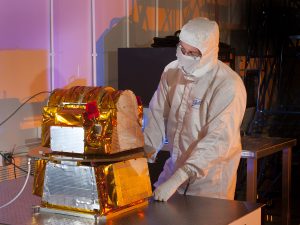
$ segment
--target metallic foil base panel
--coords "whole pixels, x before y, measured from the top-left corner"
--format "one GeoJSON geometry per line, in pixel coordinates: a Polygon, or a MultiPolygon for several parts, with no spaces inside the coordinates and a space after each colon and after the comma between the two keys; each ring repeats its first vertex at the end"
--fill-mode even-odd
{"type": "Polygon", "coordinates": [[[100,208],[95,175],[93,167],[81,166],[76,166],[76,162],[69,162],[65,161],[63,164],[59,164],[51,162],[47,163],[45,176],[44,183],[43,200],[44,204],[49,205],[60,205],[68,208],[72,208],[79,209],[85,211],[89,211],[100,210],[100,208]]]}
{"type": "Polygon", "coordinates": [[[41,207],[49,209],[53,209],[63,211],[70,213],[104,216],[114,215],[129,208],[139,205],[146,201],[152,194],[147,161],[144,157],[113,163],[97,163],[92,166],[88,166],[79,164],[75,161],[64,161],[58,162],[41,159],[36,161],[36,168],[34,177],[33,194],[43,197],[41,207]]]}

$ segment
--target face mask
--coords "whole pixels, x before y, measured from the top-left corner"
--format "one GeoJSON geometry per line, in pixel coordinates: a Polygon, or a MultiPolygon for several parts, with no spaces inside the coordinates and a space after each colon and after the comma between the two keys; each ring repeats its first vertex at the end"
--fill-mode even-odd
{"type": "Polygon", "coordinates": [[[177,47],[177,51],[176,55],[178,60],[179,66],[183,71],[186,75],[192,75],[193,73],[197,68],[199,64],[200,58],[201,57],[195,57],[184,55],[180,49],[178,48],[177,47]]]}

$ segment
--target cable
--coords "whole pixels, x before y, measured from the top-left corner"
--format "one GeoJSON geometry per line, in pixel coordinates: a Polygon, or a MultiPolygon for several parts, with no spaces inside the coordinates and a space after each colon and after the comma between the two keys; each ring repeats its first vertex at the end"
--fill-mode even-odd
{"type": "MultiPolygon", "coordinates": [[[[15,164],[16,163],[10,162],[12,165],[24,172],[26,173],[29,172],[25,170],[15,164]]],[[[11,160],[9,159],[5,156],[5,155],[0,152],[0,154],[5,160],[9,162],[11,160]]]]}
{"type": "Polygon", "coordinates": [[[12,161],[11,161],[13,164],[14,175],[15,179],[17,178],[16,173],[16,165],[15,160],[13,156],[16,146],[16,144],[15,144],[11,153],[12,154],[11,159],[12,157],[12,161]]]}
{"type": "Polygon", "coordinates": [[[9,205],[15,201],[21,194],[25,188],[27,184],[30,174],[31,167],[30,160],[31,162],[31,158],[28,158],[28,171],[25,182],[22,188],[16,196],[11,200],[5,204],[1,206],[0,205],[0,209],[1,209],[9,205]]]}
{"type": "Polygon", "coordinates": [[[13,166],[14,174],[15,180],[17,178],[16,173],[16,169],[15,160],[13,156],[12,159],[13,164],[14,168],[13,166]]]}
{"type": "Polygon", "coordinates": [[[29,98],[24,102],[12,113],[4,120],[0,123],[0,127],[1,126],[5,123],[20,110],[26,103],[35,97],[41,94],[46,93],[52,93],[49,91],[44,91],[40,92],[34,95],[29,98]]]}

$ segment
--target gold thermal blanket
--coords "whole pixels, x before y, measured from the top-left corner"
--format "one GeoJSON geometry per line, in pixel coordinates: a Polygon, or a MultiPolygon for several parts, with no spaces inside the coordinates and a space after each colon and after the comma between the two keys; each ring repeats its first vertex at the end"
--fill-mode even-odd
{"type": "Polygon", "coordinates": [[[65,165],[60,163],[43,160],[36,161],[33,192],[34,194],[42,197],[42,205],[43,207],[87,213],[96,213],[100,215],[107,215],[148,200],[146,199],[152,195],[147,162],[146,158],[139,158],[103,165],[88,166],[72,164],[65,165]]]}
{"type": "Polygon", "coordinates": [[[132,91],[128,90],[122,91],[113,89],[112,87],[91,87],[78,86],[68,89],[57,89],[53,91],[49,98],[48,104],[43,109],[42,134],[42,146],[46,147],[50,147],[50,141],[51,137],[50,126],[67,127],[82,127],[84,130],[84,150],[83,154],[111,154],[142,147],[144,146],[144,141],[142,131],[142,126],[143,108],[141,102],[132,91]]]}

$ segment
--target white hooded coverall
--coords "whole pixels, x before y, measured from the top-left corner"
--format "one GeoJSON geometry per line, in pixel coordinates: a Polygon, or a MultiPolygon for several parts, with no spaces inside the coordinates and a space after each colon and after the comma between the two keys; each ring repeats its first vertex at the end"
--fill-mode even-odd
{"type": "MultiPolygon", "coordinates": [[[[149,104],[148,123],[144,131],[145,145],[155,149],[157,153],[163,145],[166,137],[169,143],[170,158],[166,162],[163,170],[154,186],[157,187],[169,179],[177,169],[182,168],[188,173],[190,183],[186,194],[191,195],[230,199],[234,198],[236,179],[236,173],[240,159],[241,149],[240,127],[246,106],[246,92],[242,80],[230,67],[218,60],[219,29],[217,23],[204,18],[196,18],[184,25],[180,34],[180,40],[200,50],[202,55],[196,70],[191,74],[185,74],[180,67],[178,60],[173,61],[165,67],[158,87],[149,104]]],[[[183,193],[187,185],[187,181],[178,188],[179,193],[183,193]]]]}

